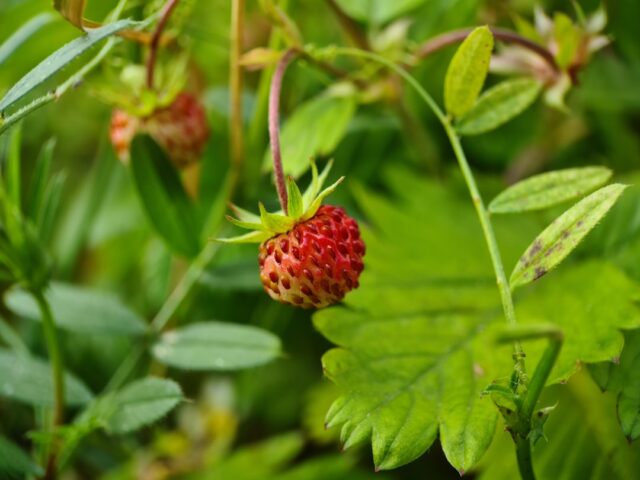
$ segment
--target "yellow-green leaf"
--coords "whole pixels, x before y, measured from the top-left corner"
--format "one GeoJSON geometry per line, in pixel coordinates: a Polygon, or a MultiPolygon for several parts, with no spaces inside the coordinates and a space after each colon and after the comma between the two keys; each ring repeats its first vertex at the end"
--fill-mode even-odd
{"type": "Polygon", "coordinates": [[[493,45],[493,36],[488,27],[482,26],[472,31],[459,47],[449,65],[445,80],[444,95],[446,111],[455,117],[461,117],[472,109],[482,89],[488,71],[493,45]]]}
{"type": "Polygon", "coordinates": [[[584,195],[607,182],[613,173],[606,167],[580,167],[549,172],[533,176],[511,186],[498,195],[489,205],[489,210],[493,213],[514,213],[544,209],[584,195]]]}
{"type": "Polygon", "coordinates": [[[530,283],[544,275],[566,258],[587,234],[606,214],[615,203],[627,186],[620,184],[614,184],[603,188],[586,197],[560,216],[540,234],[526,250],[517,263],[511,275],[510,283],[512,289],[530,283]]]}
{"type": "Polygon", "coordinates": [[[476,135],[490,131],[506,123],[521,113],[535,101],[542,87],[540,83],[534,79],[524,78],[520,79],[507,80],[486,91],[471,110],[461,118],[456,127],[457,131],[462,135],[476,135]]]}

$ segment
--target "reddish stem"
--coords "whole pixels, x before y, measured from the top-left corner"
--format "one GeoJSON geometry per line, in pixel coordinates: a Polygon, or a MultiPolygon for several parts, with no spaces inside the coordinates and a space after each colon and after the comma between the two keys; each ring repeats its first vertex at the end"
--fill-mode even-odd
{"type": "Polygon", "coordinates": [[[149,89],[153,89],[154,83],[154,74],[157,56],[157,53],[162,33],[174,9],[178,3],[178,0],[168,0],[165,4],[160,15],[160,18],[150,41],[150,50],[147,65],[147,86],[149,89]]]}
{"type": "MultiPolygon", "coordinates": [[[[549,64],[556,73],[559,68],[552,53],[543,46],[523,37],[512,31],[499,28],[491,27],[490,30],[495,38],[503,42],[517,44],[537,54],[549,64]]],[[[472,31],[472,29],[463,29],[445,33],[430,39],[423,43],[415,52],[419,58],[424,58],[446,46],[463,41],[472,31]]]]}
{"type": "Polygon", "coordinates": [[[279,109],[281,88],[284,75],[289,64],[297,54],[295,50],[288,50],[281,58],[276,67],[271,83],[269,98],[269,113],[268,117],[269,129],[269,134],[276,184],[280,204],[284,213],[288,215],[288,198],[281,156],[279,132],[279,109]]]}

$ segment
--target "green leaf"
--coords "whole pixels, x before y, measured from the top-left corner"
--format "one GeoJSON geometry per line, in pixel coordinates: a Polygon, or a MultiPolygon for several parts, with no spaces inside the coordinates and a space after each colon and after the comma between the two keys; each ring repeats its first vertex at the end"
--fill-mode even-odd
{"type": "Polygon", "coordinates": [[[535,101],[539,94],[542,87],[541,83],[534,79],[524,78],[504,81],[488,90],[482,94],[473,108],[462,117],[455,127],[460,135],[476,135],[488,132],[506,123],[521,113],[535,101]]]}
{"type": "Polygon", "coordinates": [[[19,447],[0,434],[0,478],[20,478],[27,475],[40,476],[44,474],[44,470],[39,466],[19,447]]]}
{"type": "MultiPolygon", "coordinates": [[[[314,314],[314,325],[339,348],[329,351],[322,360],[327,376],[337,384],[341,395],[327,414],[329,426],[342,426],[341,436],[346,448],[370,438],[377,467],[394,468],[418,457],[439,437],[447,460],[458,470],[469,471],[483,455],[495,433],[498,409],[479,393],[495,379],[508,377],[512,367],[510,346],[494,344],[496,332],[504,326],[498,292],[478,221],[465,191],[452,184],[437,184],[422,180],[414,174],[390,170],[382,172],[393,201],[356,187],[355,195],[371,229],[362,229],[367,250],[360,288],[347,295],[344,306],[325,309],[314,314]],[[423,208],[435,204],[438,208],[423,208]]],[[[566,340],[550,382],[565,381],[581,363],[607,360],[619,354],[623,345],[619,329],[640,328],[640,312],[633,300],[640,288],[612,265],[591,262],[558,272],[554,281],[533,286],[516,305],[519,323],[527,326],[550,322],[562,330],[566,340]]],[[[533,219],[513,216],[495,218],[495,229],[506,261],[514,260],[538,227],[533,219]]],[[[544,341],[527,343],[527,366],[533,368],[545,347],[544,341]]]]}
{"type": "Polygon", "coordinates": [[[5,180],[7,196],[19,211],[21,209],[22,202],[21,187],[21,159],[22,137],[22,129],[20,124],[13,128],[10,138],[9,147],[8,158],[6,166],[5,180]]]}
{"type": "MultiPolygon", "coordinates": [[[[634,300],[640,292],[640,286],[611,264],[600,261],[585,261],[557,272],[552,281],[539,283],[532,287],[525,297],[517,301],[516,308],[519,323],[528,324],[553,323],[562,330],[565,339],[557,361],[547,383],[554,383],[565,381],[580,368],[580,364],[611,360],[619,357],[624,345],[624,340],[621,330],[638,328],[640,324],[640,310],[634,300]]],[[[528,342],[526,347],[527,365],[534,365],[546,346],[544,342],[528,342]]]]}
{"type": "MultiPolygon", "coordinates": [[[[146,323],[140,316],[129,309],[116,297],[107,293],[63,283],[53,283],[47,291],[45,295],[50,305],[55,322],[58,327],[68,330],[92,334],[119,335],[140,336],[146,332],[146,323]]],[[[37,304],[30,293],[16,289],[10,291],[6,297],[6,302],[10,309],[19,315],[32,320],[40,321],[40,311],[37,304]]]]}
{"type": "Polygon", "coordinates": [[[141,26],[140,22],[124,19],[92,30],[68,43],[49,56],[24,76],[10,89],[0,101],[0,114],[13,105],[34,89],[43,83],[65,67],[78,57],[106,38],[122,30],[141,26]]]}
{"type": "MultiPolygon", "coordinates": [[[[16,354],[8,350],[0,348],[0,396],[17,400],[34,406],[54,406],[54,392],[51,369],[50,365],[44,361],[36,358],[16,354]]],[[[73,406],[87,404],[92,398],[91,392],[79,380],[67,373],[65,377],[65,400],[67,405],[73,406]]]]}
{"type": "Polygon", "coordinates": [[[21,26],[8,38],[0,45],[0,65],[2,65],[17,49],[42,28],[56,19],[56,16],[50,13],[47,12],[36,15],[30,19],[21,26]]]}
{"type": "Polygon", "coordinates": [[[445,106],[448,113],[455,117],[461,117],[473,108],[480,93],[489,69],[489,64],[493,47],[493,35],[487,26],[475,28],[462,43],[456,52],[450,63],[445,77],[444,94],[445,106]]]}
{"type": "Polygon", "coordinates": [[[265,330],[256,327],[245,325],[239,325],[210,321],[201,323],[192,324],[164,334],[159,342],[154,345],[153,354],[160,362],[173,367],[190,370],[206,370],[223,371],[249,368],[265,364],[277,357],[280,353],[280,341],[276,336],[265,330]]]}
{"type": "Polygon", "coordinates": [[[29,218],[37,225],[42,221],[43,213],[46,209],[46,205],[45,201],[47,189],[49,182],[51,166],[55,144],[55,139],[50,139],[42,146],[40,151],[30,183],[29,198],[27,205],[29,218]]]}
{"type": "MultiPolygon", "coordinates": [[[[310,165],[310,161],[313,157],[329,155],[337,146],[346,133],[348,125],[355,111],[356,104],[353,96],[337,96],[324,93],[300,105],[286,121],[282,129],[281,144],[283,167],[286,174],[297,178],[306,172],[310,165]]],[[[265,153],[264,164],[270,171],[273,169],[270,150],[265,153]]]]}
{"type": "Polygon", "coordinates": [[[637,440],[640,436],[640,379],[637,374],[640,369],[640,330],[625,332],[625,345],[620,358],[614,358],[609,362],[590,365],[592,375],[601,388],[617,395],[617,408],[618,416],[624,435],[631,441],[637,440]]]}
{"type": "Polygon", "coordinates": [[[259,278],[256,262],[255,253],[252,252],[251,257],[230,262],[221,262],[214,265],[211,269],[205,270],[200,279],[200,283],[213,291],[260,291],[263,287],[259,278]]]}
{"type": "Polygon", "coordinates": [[[162,418],[183,400],[181,388],[177,383],[171,380],[151,377],[132,382],[114,395],[103,399],[104,403],[101,407],[102,412],[109,412],[102,418],[107,431],[118,434],[129,433],[152,423],[162,418]]]}
{"type": "Polygon", "coordinates": [[[286,184],[288,195],[288,215],[294,218],[298,218],[302,215],[303,211],[303,200],[302,195],[294,179],[290,175],[286,180],[286,184]]]}
{"type": "Polygon", "coordinates": [[[490,213],[516,213],[544,209],[584,195],[607,182],[613,173],[606,167],[581,167],[548,172],[530,177],[511,186],[498,195],[489,205],[490,213]]]}
{"type": "MultiPolygon", "coordinates": [[[[547,440],[538,442],[533,451],[533,463],[537,478],[544,479],[625,480],[636,477],[640,467],[640,445],[629,445],[620,431],[615,418],[615,400],[612,395],[602,394],[585,374],[575,376],[567,385],[554,387],[543,396],[544,405],[556,405],[555,409],[550,415],[545,425],[547,440]]],[[[480,480],[512,480],[519,477],[512,438],[505,432],[500,432],[489,451],[479,466],[476,478],[480,480]]]]}
{"type": "Polygon", "coordinates": [[[199,242],[199,231],[195,218],[195,210],[185,191],[177,171],[163,150],[150,138],[146,136],[138,136],[132,141],[131,152],[131,170],[136,188],[148,219],[170,248],[190,258],[198,254],[200,249],[199,242]]]}
{"type": "Polygon", "coordinates": [[[384,0],[335,0],[347,14],[360,21],[367,22],[377,25],[386,23],[418,7],[426,2],[426,0],[398,0],[394,1],[384,0]]]}
{"type": "Polygon", "coordinates": [[[627,187],[618,183],[602,188],[583,199],[560,216],[542,232],[526,250],[516,265],[511,275],[510,284],[512,289],[529,283],[543,276],[568,256],[571,252],[587,234],[606,214],[627,187]]]}

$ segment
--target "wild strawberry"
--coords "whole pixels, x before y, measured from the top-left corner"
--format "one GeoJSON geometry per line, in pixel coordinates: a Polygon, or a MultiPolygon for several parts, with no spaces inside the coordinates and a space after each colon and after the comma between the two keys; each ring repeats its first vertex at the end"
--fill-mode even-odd
{"type": "Polygon", "coordinates": [[[260,242],[259,255],[260,277],[266,292],[275,300],[305,308],[321,308],[341,301],[347,292],[359,286],[358,279],[364,268],[363,259],[365,247],[355,220],[347,215],[342,208],[329,205],[321,206],[322,199],[333,192],[342,179],[320,193],[321,184],[328,174],[330,164],[319,178],[314,164],[313,168],[313,183],[303,196],[291,178],[287,180],[288,202],[288,215],[268,213],[260,203],[260,217],[234,206],[238,219],[227,217],[234,225],[255,230],[240,237],[220,240],[233,243],[250,242],[260,242]]]}
{"type": "Polygon", "coordinates": [[[166,152],[177,167],[182,168],[197,161],[201,155],[209,135],[209,130],[204,109],[195,96],[182,91],[173,101],[170,105],[154,110],[150,115],[140,118],[119,109],[114,110],[112,117],[110,133],[112,143],[120,159],[126,162],[129,157],[129,146],[135,134],[139,132],[148,133],[166,152]]]}
{"type": "Polygon", "coordinates": [[[260,277],[266,291],[273,299],[305,308],[319,308],[339,302],[347,292],[359,286],[358,278],[364,267],[362,260],[365,250],[356,221],[347,215],[342,208],[326,205],[321,207],[311,219],[298,224],[290,231],[276,236],[261,244],[259,256],[260,277]]]}

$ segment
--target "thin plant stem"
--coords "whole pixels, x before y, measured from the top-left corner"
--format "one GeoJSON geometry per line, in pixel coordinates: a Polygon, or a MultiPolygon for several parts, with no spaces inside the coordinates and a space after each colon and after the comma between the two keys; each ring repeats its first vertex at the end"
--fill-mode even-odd
{"type": "Polygon", "coordinates": [[[297,55],[296,51],[291,49],[286,52],[279,61],[273,76],[270,89],[268,122],[270,143],[277,191],[281,207],[284,213],[288,215],[288,198],[282,161],[280,143],[279,108],[281,91],[283,78],[288,65],[297,55]]]}
{"type": "MultiPolygon", "coordinates": [[[[517,324],[514,306],[499,249],[489,214],[485,206],[458,137],[453,128],[449,119],[433,99],[412,75],[392,62],[376,54],[351,48],[337,48],[334,53],[341,55],[367,58],[382,64],[395,72],[411,85],[414,89],[430,108],[436,116],[444,128],[450,141],[468,188],[478,216],[489,251],[502,301],[505,317],[509,325],[517,324]]],[[[517,341],[517,352],[522,352],[521,347],[517,341]]]]}
{"type": "Polygon", "coordinates": [[[230,74],[229,78],[230,90],[230,138],[231,160],[234,166],[241,164],[244,154],[244,145],[242,103],[243,73],[243,69],[240,63],[240,59],[242,51],[242,35],[244,20],[245,0],[232,0],[231,9],[230,57],[230,74]]]}
{"type": "MultiPolygon", "coordinates": [[[[431,109],[441,123],[449,139],[466,183],[480,223],[490,255],[500,295],[506,322],[510,327],[515,327],[517,322],[513,300],[493,227],[489,213],[485,206],[460,141],[449,119],[435,101],[413,76],[404,69],[392,62],[376,54],[352,48],[335,48],[335,55],[341,55],[366,58],[379,63],[394,71],[412,87],[431,109]]],[[[517,458],[523,480],[534,480],[535,476],[531,462],[531,443],[528,437],[523,438],[518,436],[516,442],[517,458]]],[[[520,376],[524,376],[524,352],[521,344],[518,340],[514,340],[514,353],[515,367],[520,376]]]]}
{"type": "Polygon", "coordinates": [[[166,26],[171,15],[178,3],[178,0],[168,0],[163,7],[157,26],[151,38],[149,49],[149,57],[147,63],[147,86],[150,90],[154,88],[154,76],[158,50],[163,30],[166,26]]]}
{"type": "MultiPolygon", "coordinates": [[[[206,267],[213,259],[220,247],[220,243],[212,242],[207,244],[196,258],[191,264],[181,279],[151,322],[152,334],[159,334],[168,324],[182,304],[189,293],[195,285],[206,267]]],[[[131,352],[120,365],[108,383],[104,390],[107,392],[118,389],[127,379],[137,364],[144,354],[148,345],[144,342],[131,352]]]]}
{"type": "MultiPolygon", "coordinates": [[[[49,305],[41,291],[32,293],[38,305],[40,311],[44,335],[52,370],[52,375],[54,390],[54,409],[52,423],[53,430],[64,423],[65,388],[64,381],[64,370],[62,357],[59,346],[54,320],[49,305]]],[[[58,447],[54,436],[54,440],[49,451],[44,479],[55,479],[58,447]]]]}
{"type": "MultiPolygon", "coordinates": [[[[541,45],[521,36],[515,32],[505,29],[490,27],[491,32],[496,39],[506,43],[516,44],[529,50],[535,53],[547,62],[554,71],[558,72],[559,68],[552,53],[548,49],[541,45]]],[[[426,41],[415,50],[415,53],[418,58],[423,59],[433,53],[449,45],[463,41],[472,31],[472,29],[463,29],[444,33],[426,41]]]]}

